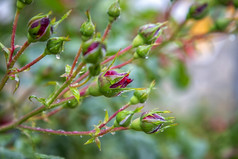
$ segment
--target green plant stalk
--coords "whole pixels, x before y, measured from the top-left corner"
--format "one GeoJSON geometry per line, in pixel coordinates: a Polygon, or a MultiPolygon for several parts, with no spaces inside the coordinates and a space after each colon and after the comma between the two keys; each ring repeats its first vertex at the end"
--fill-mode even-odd
{"type": "Polygon", "coordinates": [[[71,84],[72,81],[81,70],[82,68],[85,64],[84,62],[81,62],[78,66],[76,70],[69,79],[65,81],[63,85],[54,93],[52,97],[47,100],[46,104],[49,108],[50,106],[55,100],[62,91],[71,84]]]}

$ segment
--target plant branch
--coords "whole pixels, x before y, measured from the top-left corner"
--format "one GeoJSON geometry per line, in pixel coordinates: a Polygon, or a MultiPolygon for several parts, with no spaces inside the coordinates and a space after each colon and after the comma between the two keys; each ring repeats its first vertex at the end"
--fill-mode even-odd
{"type": "MultiPolygon", "coordinates": [[[[39,132],[44,133],[55,135],[59,135],[72,136],[83,136],[92,135],[90,134],[95,133],[95,130],[87,131],[71,131],[57,130],[47,129],[36,127],[37,128],[23,125],[20,125],[17,127],[28,130],[35,131],[39,132]]],[[[101,130],[99,134],[97,134],[97,136],[101,136],[109,132],[114,132],[124,130],[128,130],[128,128],[122,127],[118,127],[116,128],[112,128],[114,129],[110,128],[101,130]]]]}
{"type": "Polygon", "coordinates": [[[82,50],[82,43],[74,59],[70,72],[69,77],[72,75],[74,69],[80,55],[82,50]]]}
{"type": "Polygon", "coordinates": [[[108,35],[110,30],[111,30],[112,24],[112,22],[109,22],[104,33],[103,37],[102,38],[102,42],[105,40],[108,35]]]}
{"type": "Polygon", "coordinates": [[[21,10],[17,9],[15,14],[15,18],[14,19],[12,32],[11,41],[11,50],[9,58],[9,63],[11,63],[13,54],[15,49],[15,43],[14,45],[15,41],[15,37],[17,25],[18,19],[19,19],[20,11],[21,10]]]}

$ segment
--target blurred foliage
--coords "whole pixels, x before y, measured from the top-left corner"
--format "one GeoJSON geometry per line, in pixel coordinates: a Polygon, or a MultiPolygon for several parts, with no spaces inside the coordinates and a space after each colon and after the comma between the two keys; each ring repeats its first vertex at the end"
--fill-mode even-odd
{"type": "MultiPolygon", "coordinates": [[[[78,158],[83,159],[154,159],[162,158],[167,159],[187,158],[190,159],[213,158],[228,158],[233,159],[238,158],[238,138],[237,134],[238,130],[238,120],[237,116],[228,123],[224,123],[221,118],[213,119],[206,110],[205,106],[201,106],[200,110],[189,116],[189,120],[181,118],[176,119],[179,126],[169,129],[162,133],[155,135],[146,135],[141,132],[127,131],[114,134],[108,134],[101,138],[102,146],[101,153],[94,144],[84,145],[89,137],[76,137],[56,136],[26,131],[13,130],[6,133],[0,133],[0,159],[21,159],[29,158],[52,159],[59,159],[63,158],[72,159],[78,158]],[[218,124],[224,124],[221,129],[218,124]]],[[[0,92],[0,122],[7,122],[14,116],[20,116],[40,104],[28,102],[22,103],[31,94],[48,96],[54,87],[44,85],[49,81],[56,81],[63,82],[63,78],[58,78],[64,71],[64,66],[71,63],[81,43],[79,35],[79,27],[86,19],[84,12],[89,9],[98,31],[103,33],[108,21],[106,11],[109,5],[113,1],[83,0],[35,0],[31,6],[25,8],[20,16],[19,22],[17,30],[16,43],[20,45],[26,40],[27,22],[33,16],[39,13],[47,13],[51,10],[56,18],[60,17],[71,8],[74,8],[71,16],[60,25],[57,34],[60,35],[69,35],[71,41],[66,43],[65,50],[61,55],[60,61],[53,56],[49,56],[31,68],[31,73],[27,72],[20,74],[21,82],[20,88],[16,93],[15,99],[11,94],[12,87],[8,88],[10,93],[0,92]],[[13,115],[6,112],[16,111],[13,115]]],[[[110,115],[127,102],[132,93],[128,93],[120,97],[116,97],[110,100],[104,97],[86,98],[80,107],[77,107],[73,110],[69,109],[65,109],[57,114],[46,122],[42,121],[37,122],[37,125],[47,128],[69,130],[89,130],[93,128],[92,125],[96,125],[98,121],[103,119],[104,115],[104,109],[108,110],[110,115]]],[[[189,86],[190,80],[189,73],[185,63],[173,57],[168,56],[172,62],[166,64],[166,59],[157,57],[165,54],[160,54],[155,50],[153,54],[149,59],[135,62],[139,68],[132,64],[123,68],[123,70],[131,70],[131,75],[134,80],[130,87],[147,87],[152,80],[155,80],[158,85],[169,76],[173,81],[176,88],[185,89],[189,86]]],[[[118,49],[126,47],[136,34],[137,29],[143,24],[157,22],[163,14],[157,10],[146,9],[142,11],[131,6],[131,2],[126,0],[121,0],[122,15],[114,24],[108,40],[109,52],[114,55],[118,49]]],[[[45,43],[38,43],[32,45],[19,60],[18,65],[23,66],[42,53],[44,50],[45,43]]],[[[5,44],[9,44],[12,25],[11,23],[0,23],[0,41],[5,44]]],[[[0,54],[0,75],[2,76],[5,70],[3,54],[0,54]]],[[[211,17],[217,17],[218,12],[220,16],[225,9],[224,5],[219,7],[222,11],[212,10],[211,17]]],[[[159,97],[156,91],[151,96],[151,101],[158,101],[159,97]]],[[[14,17],[13,1],[10,19],[14,17]]],[[[118,61],[124,61],[128,57],[123,57],[118,61]]],[[[31,121],[33,125],[36,123],[31,121]]]]}

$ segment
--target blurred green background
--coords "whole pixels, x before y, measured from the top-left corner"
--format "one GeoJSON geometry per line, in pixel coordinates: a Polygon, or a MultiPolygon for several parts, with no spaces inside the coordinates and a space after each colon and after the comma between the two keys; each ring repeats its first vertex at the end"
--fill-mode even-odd
{"type": "MultiPolygon", "coordinates": [[[[238,114],[237,110],[238,96],[238,79],[237,62],[238,58],[236,34],[224,37],[221,41],[213,43],[213,49],[205,50],[205,55],[190,59],[184,64],[173,57],[173,52],[168,52],[164,54],[170,58],[170,67],[164,68],[156,50],[149,59],[136,62],[123,68],[124,71],[131,70],[131,76],[134,80],[130,87],[147,87],[153,79],[157,82],[156,88],[151,95],[143,110],[148,110],[156,108],[173,111],[171,115],[176,117],[176,121],[179,125],[156,135],[147,135],[142,132],[128,131],[105,135],[101,139],[103,151],[99,151],[95,144],[83,145],[89,137],[78,137],[56,136],[32,132],[15,130],[5,133],[0,133],[0,159],[9,159],[32,158],[36,152],[40,158],[93,159],[183,159],[221,158],[234,159],[238,158],[238,114]],[[46,156],[40,154],[48,154],[46,156]]],[[[66,43],[65,50],[57,60],[55,56],[48,56],[30,69],[32,70],[20,74],[21,86],[13,96],[14,81],[9,81],[3,92],[0,93],[0,125],[15,117],[19,117],[40,104],[29,102],[27,98],[32,94],[42,97],[47,97],[54,88],[45,85],[48,81],[56,80],[62,82],[64,78],[58,77],[64,73],[64,66],[71,63],[81,43],[79,31],[80,25],[86,20],[85,11],[89,9],[93,20],[99,32],[103,33],[108,21],[106,10],[113,1],[105,0],[34,0],[33,4],[25,8],[20,15],[16,36],[16,44],[21,45],[26,41],[27,21],[33,16],[39,13],[47,13],[51,10],[56,18],[60,18],[64,13],[73,8],[72,14],[57,28],[57,36],[69,36],[71,41],[66,43]]],[[[139,27],[144,24],[162,21],[164,12],[171,3],[167,0],[162,2],[154,1],[121,0],[122,15],[113,25],[108,42],[108,53],[114,53],[121,48],[128,46],[136,34],[139,27]]],[[[82,104],[74,110],[66,109],[55,115],[48,122],[40,121],[36,124],[44,128],[61,129],[70,131],[77,130],[91,130],[103,117],[106,109],[112,114],[130,99],[132,93],[127,93],[115,98],[95,97],[85,98],[82,104]]],[[[15,0],[0,0],[0,41],[9,47],[13,19],[15,12],[15,0]]],[[[18,67],[23,66],[41,54],[45,48],[45,43],[35,43],[28,48],[18,62],[18,67]]],[[[0,53],[0,78],[5,73],[4,56],[0,53]]],[[[171,15],[176,19],[180,10],[182,16],[186,14],[185,10],[181,9],[171,15]]],[[[116,63],[124,61],[131,55],[126,55],[119,59],[116,63]]],[[[183,0],[183,5],[187,6],[192,2],[183,0]]]]}

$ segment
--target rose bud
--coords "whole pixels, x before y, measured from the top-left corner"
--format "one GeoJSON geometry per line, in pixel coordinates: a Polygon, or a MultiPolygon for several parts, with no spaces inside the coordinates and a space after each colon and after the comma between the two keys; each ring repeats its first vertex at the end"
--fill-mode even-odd
{"type": "Polygon", "coordinates": [[[28,5],[32,3],[32,0],[17,0],[17,7],[20,11],[22,9],[27,5],[28,5]]]}
{"type": "Polygon", "coordinates": [[[134,52],[134,57],[137,58],[147,58],[151,48],[152,48],[152,45],[140,45],[142,46],[138,46],[135,53],[134,52]]]}
{"type": "Polygon", "coordinates": [[[67,37],[53,37],[51,38],[47,41],[47,42],[45,50],[45,54],[49,55],[52,54],[58,54],[62,52],[64,48],[64,43],[65,41],[69,41],[69,38],[67,37]]]}
{"type": "Polygon", "coordinates": [[[29,43],[30,42],[44,41],[48,40],[53,32],[53,28],[51,24],[49,17],[50,12],[49,14],[45,15],[38,15],[34,17],[29,21],[28,26],[28,35],[27,35],[29,43]]]}
{"type": "Polygon", "coordinates": [[[134,94],[130,100],[130,104],[134,105],[139,103],[143,103],[148,99],[149,91],[147,90],[136,90],[134,93],[134,94]]]}
{"type": "Polygon", "coordinates": [[[140,118],[140,126],[142,130],[143,131],[148,134],[150,134],[162,131],[167,128],[172,126],[169,125],[164,127],[163,128],[163,124],[168,123],[172,123],[174,122],[174,118],[172,117],[165,118],[162,116],[158,114],[161,113],[171,113],[168,111],[153,111],[149,112],[143,112],[140,118]]]}
{"type": "Polygon", "coordinates": [[[134,45],[132,46],[136,47],[136,43],[138,47],[138,45],[147,44],[151,44],[159,37],[162,32],[164,28],[165,27],[161,27],[166,23],[158,23],[154,24],[148,24],[144,25],[139,28],[138,35],[139,35],[141,36],[136,36],[136,37],[133,41],[134,45]]]}
{"type": "Polygon", "coordinates": [[[100,63],[106,54],[106,48],[105,44],[101,42],[101,39],[97,38],[93,39],[92,39],[84,43],[82,47],[83,58],[84,62],[89,63],[96,64],[100,63]]]}
{"type": "Polygon", "coordinates": [[[116,120],[114,124],[114,126],[119,126],[126,127],[130,125],[132,117],[133,117],[134,113],[133,111],[128,111],[124,110],[120,112],[116,115],[116,120]]]}
{"type": "Polygon", "coordinates": [[[88,20],[82,24],[80,28],[80,32],[82,36],[82,38],[85,42],[87,40],[94,35],[95,31],[95,27],[91,19],[91,17],[89,13],[89,11],[86,12],[86,13],[88,20]]]}
{"type": "Polygon", "coordinates": [[[224,31],[231,22],[232,20],[231,19],[223,18],[222,19],[218,19],[216,20],[214,25],[211,29],[211,31],[224,31]]]}
{"type": "Polygon", "coordinates": [[[195,3],[197,4],[193,4],[190,8],[188,13],[187,18],[192,18],[197,20],[201,19],[206,16],[209,10],[208,3],[195,3]]]}
{"type": "Polygon", "coordinates": [[[145,42],[144,38],[140,35],[138,34],[133,40],[132,45],[134,48],[139,46],[145,44],[145,42]]]}
{"type": "Polygon", "coordinates": [[[91,77],[99,75],[101,72],[101,65],[100,64],[96,64],[89,67],[89,72],[90,76],[93,76],[91,77]]]}
{"type": "Polygon", "coordinates": [[[99,92],[100,90],[101,94],[107,97],[111,97],[120,95],[120,92],[121,94],[123,90],[129,90],[125,88],[128,84],[130,84],[133,80],[128,77],[129,75],[129,73],[119,73],[113,70],[109,70],[99,75],[98,82],[99,92]]]}
{"type": "Polygon", "coordinates": [[[111,22],[115,20],[120,16],[121,10],[119,1],[115,2],[109,7],[109,8],[107,12],[107,13],[109,16],[109,21],[111,22]]]}
{"type": "Polygon", "coordinates": [[[66,108],[74,109],[75,108],[79,105],[79,102],[75,99],[71,100],[70,100],[63,106],[66,108]]]}

